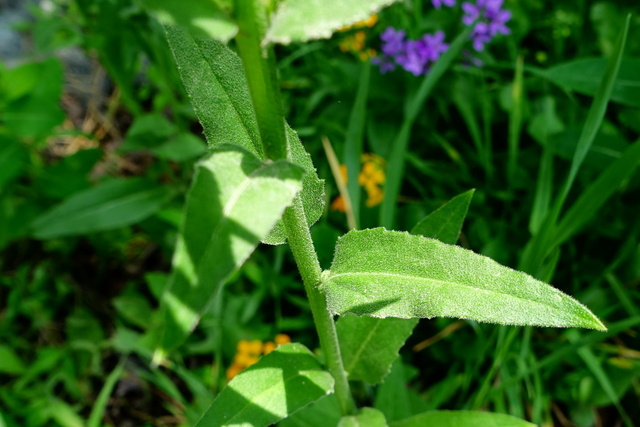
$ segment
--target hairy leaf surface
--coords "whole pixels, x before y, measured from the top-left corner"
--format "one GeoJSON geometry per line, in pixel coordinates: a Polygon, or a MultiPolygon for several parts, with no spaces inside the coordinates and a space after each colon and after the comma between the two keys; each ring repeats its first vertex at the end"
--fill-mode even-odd
{"type": "Polygon", "coordinates": [[[334,381],[330,374],[322,369],[317,359],[307,348],[300,344],[287,344],[262,357],[258,362],[236,376],[221,392],[195,427],[213,427],[231,425],[250,425],[255,427],[268,426],[282,419],[333,391],[334,381]]]}
{"type": "Polygon", "coordinates": [[[222,146],[215,149],[210,157],[198,163],[194,180],[188,195],[183,220],[173,261],[173,270],[162,301],[166,314],[163,348],[165,352],[179,345],[193,329],[204,311],[228,276],[241,265],[270,230],[301,189],[302,168],[285,161],[271,162],[264,164],[248,151],[236,146],[222,146]]]}
{"type": "MultiPolygon", "coordinates": [[[[351,380],[361,380],[371,384],[376,384],[382,381],[389,372],[392,364],[398,356],[399,350],[410,335],[418,321],[417,319],[373,318],[365,316],[360,317],[348,315],[340,318],[336,323],[336,327],[345,368],[351,380]]],[[[412,230],[412,234],[421,234],[426,237],[435,238],[446,243],[455,244],[460,233],[474,190],[470,190],[455,197],[447,203],[426,217],[412,230]]]]}
{"type": "Polygon", "coordinates": [[[340,315],[350,313],[375,317],[423,318],[442,317],[454,317],[501,324],[567,327],[582,327],[605,330],[604,326],[588,309],[566,294],[528,275],[503,266],[490,259],[459,247],[445,244],[436,240],[378,228],[367,230],[349,232],[338,241],[331,270],[326,272],[321,286],[327,296],[328,306],[333,313],[340,315]]]}
{"type": "MultiPolygon", "coordinates": [[[[242,62],[238,55],[224,44],[214,40],[194,38],[188,31],[181,28],[166,26],[167,37],[177,63],[181,77],[197,116],[202,125],[209,145],[214,147],[223,144],[239,145],[255,154],[260,159],[265,159],[262,148],[256,119],[242,62]]],[[[310,156],[306,151],[297,134],[289,125],[285,123],[286,133],[291,151],[292,161],[305,169],[301,196],[308,224],[311,225],[319,219],[324,209],[324,180],[319,179],[310,156]]],[[[279,220],[274,229],[263,241],[270,244],[283,244],[286,240],[286,235],[282,224],[279,220]]]]}
{"type": "Polygon", "coordinates": [[[455,197],[419,222],[411,231],[411,234],[417,234],[436,239],[448,244],[455,244],[457,241],[472,198],[475,190],[470,190],[455,197]]]}
{"type": "Polygon", "coordinates": [[[279,7],[272,18],[271,26],[267,34],[267,41],[286,44],[296,41],[304,41],[321,38],[329,38],[333,32],[341,28],[366,19],[381,8],[394,2],[396,0],[356,0],[331,2],[330,8],[325,0],[286,0],[280,2],[279,7]]]}

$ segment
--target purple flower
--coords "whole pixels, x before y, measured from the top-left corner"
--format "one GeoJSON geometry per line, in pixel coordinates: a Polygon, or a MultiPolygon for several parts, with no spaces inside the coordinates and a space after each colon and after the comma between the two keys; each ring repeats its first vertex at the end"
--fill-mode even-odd
{"type": "Polygon", "coordinates": [[[435,8],[439,9],[441,8],[443,4],[448,7],[452,7],[455,6],[456,2],[456,0],[432,0],[432,3],[435,8]]]}
{"type": "Polygon", "coordinates": [[[440,56],[443,53],[449,48],[448,44],[444,43],[445,35],[443,31],[438,31],[433,34],[425,34],[422,39],[418,41],[421,52],[428,61],[435,62],[440,56]]]}
{"type": "Polygon", "coordinates": [[[484,45],[490,41],[498,34],[502,34],[506,35],[510,33],[509,28],[505,25],[511,18],[511,11],[501,9],[503,4],[503,0],[477,0],[476,4],[465,2],[461,5],[465,14],[462,19],[463,23],[468,26],[473,25],[476,21],[471,37],[473,41],[474,50],[481,51],[484,49],[484,45]]]}
{"type": "Polygon", "coordinates": [[[400,65],[407,71],[417,76],[423,73],[428,59],[424,54],[424,50],[419,41],[407,41],[405,47],[405,51],[394,59],[400,65]]]}
{"type": "Polygon", "coordinates": [[[381,34],[382,45],[381,47],[382,55],[373,59],[372,64],[380,66],[380,72],[383,73],[394,70],[397,65],[401,66],[404,70],[417,76],[428,72],[432,63],[438,60],[441,54],[448,49],[448,45],[444,42],[445,36],[444,32],[440,31],[433,34],[425,34],[421,39],[415,40],[405,40],[406,32],[389,27],[381,34]]]}
{"type": "Polygon", "coordinates": [[[392,27],[388,27],[381,35],[382,44],[381,49],[384,54],[388,56],[393,56],[399,54],[404,51],[405,47],[405,43],[404,39],[406,34],[404,30],[396,30],[392,27]]]}

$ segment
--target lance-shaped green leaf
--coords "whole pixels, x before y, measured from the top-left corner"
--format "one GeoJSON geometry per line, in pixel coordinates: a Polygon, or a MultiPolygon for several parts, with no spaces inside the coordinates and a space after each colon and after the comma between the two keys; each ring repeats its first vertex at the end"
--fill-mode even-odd
{"type": "Polygon", "coordinates": [[[455,244],[457,241],[472,198],[475,190],[470,190],[455,197],[420,221],[411,231],[411,234],[417,234],[436,239],[448,244],[455,244]]]}
{"type": "Polygon", "coordinates": [[[263,158],[258,128],[241,59],[223,43],[213,40],[196,38],[183,28],[175,26],[166,26],[166,35],[178,67],[179,73],[199,121],[203,127],[204,133],[210,145],[215,146],[226,143],[231,143],[241,146],[255,154],[258,158],[263,158]]]}
{"type": "Polygon", "coordinates": [[[48,239],[66,236],[79,235],[112,229],[137,223],[157,211],[172,195],[171,189],[141,178],[115,180],[103,183],[95,187],[78,193],[59,204],[36,219],[32,225],[34,237],[38,239],[48,239]]]}
{"type": "MultiPolygon", "coordinates": [[[[177,63],[182,80],[210,146],[231,143],[241,146],[250,151],[260,159],[264,159],[257,123],[241,59],[227,46],[215,40],[194,38],[187,30],[175,27],[166,27],[167,37],[177,63]]],[[[322,214],[324,207],[324,180],[319,179],[311,159],[294,130],[289,125],[285,124],[293,162],[304,168],[303,187],[301,196],[308,224],[313,225],[322,214]]],[[[286,239],[284,228],[279,221],[273,231],[263,241],[270,244],[283,244],[286,239]]]]}
{"type": "Polygon", "coordinates": [[[333,32],[341,28],[366,19],[372,14],[396,0],[364,0],[334,1],[328,6],[327,2],[320,0],[285,0],[280,2],[279,7],[271,19],[271,25],[267,33],[267,41],[278,43],[288,44],[294,41],[304,41],[321,38],[329,38],[333,32]]]}
{"type": "Polygon", "coordinates": [[[376,409],[372,408],[368,408],[364,407],[357,415],[347,416],[343,417],[338,424],[338,427],[387,427],[388,425],[384,414],[376,409]]]}
{"type": "Polygon", "coordinates": [[[439,411],[430,411],[402,420],[390,423],[390,427],[420,427],[427,426],[450,427],[535,427],[535,425],[523,420],[504,414],[475,411],[452,411],[443,410],[439,411]]]}
{"type": "Polygon", "coordinates": [[[197,424],[196,427],[214,427],[236,425],[242,425],[258,427],[271,425],[333,391],[334,381],[330,374],[322,369],[317,359],[307,348],[300,344],[287,344],[278,348],[238,375],[224,388],[197,424]]]}
{"type": "Polygon", "coordinates": [[[607,329],[588,309],[566,294],[526,274],[501,265],[490,259],[459,247],[445,244],[436,240],[378,228],[367,230],[349,232],[338,241],[331,270],[324,272],[321,287],[326,294],[329,309],[337,315],[349,313],[374,317],[422,318],[453,317],[500,324],[591,328],[601,330],[607,329]]]}
{"type": "MultiPolygon", "coordinates": [[[[227,277],[241,265],[270,230],[301,189],[302,168],[285,161],[263,163],[246,150],[235,146],[222,146],[213,150],[212,155],[197,165],[193,184],[188,194],[183,220],[173,261],[173,269],[162,303],[166,311],[164,336],[162,348],[165,352],[179,345],[194,328],[203,312],[227,277]]],[[[157,353],[157,357],[162,357],[162,353],[157,353]]]]}
{"type": "MultiPolygon", "coordinates": [[[[345,316],[340,318],[336,324],[345,369],[348,373],[351,380],[362,380],[370,384],[378,384],[388,374],[392,363],[398,356],[398,351],[412,332],[417,323],[417,319],[371,318],[372,317],[345,316]]],[[[474,190],[470,190],[455,197],[447,203],[426,217],[413,228],[412,234],[420,234],[426,237],[435,238],[446,243],[454,244],[458,239],[474,190]]]]}

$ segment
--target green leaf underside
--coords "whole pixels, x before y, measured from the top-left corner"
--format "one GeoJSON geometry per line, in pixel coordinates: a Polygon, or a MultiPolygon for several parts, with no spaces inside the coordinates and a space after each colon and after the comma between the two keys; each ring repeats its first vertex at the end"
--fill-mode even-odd
{"type": "Polygon", "coordinates": [[[350,380],[361,380],[371,384],[378,384],[387,375],[393,362],[398,356],[398,352],[400,348],[411,334],[419,319],[397,319],[391,318],[383,319],[368,317],[360,317],[348,315],[337,320],[336,327],[340,343],[340,347],[345,369],[348,373],[350,380]]]}
{"type": "Polygon", "coordinates": [[[236,376],[221,392],[197,424],[196,427],[213,427],[231,425],[249,425],[257,427],[270,425],[282,419],[333,391],[333,379],[329,373],[323,370],[315,357],[307,348],[300,344],[288,344],[279,347],[271,353],[261,358],[258,362],[236,376]]]}
{"type": "Polygon", "coordinates": [[[387,427],[388,425],[384,414],[377,409],[364,407],[357,415],[343,417],[338,424],[338,427],[387,427]]]}
{"type": "MultiPolygon", "coordinates": [[[[580,93],[592,96],[596,94],[601,80],[606,70],[608,59],[604,58],[588,58],[569,62],[555,66],[547,70],[545,74],[548,79],[558,85],[580,93]]],[[[611,100],[629,106],[640,107],[640,75],[638,71],[640,67],[640,59],[628,59],[621,60],[619,71],[611,93],[611,100]]]]}
{"type": "Polygon", "coordinates": [[[171,189],[141,178],[112,180],[76,194],[42,215],[32,225],[34,238],[47,239],[84,234],[118,228],[137,223],[155,212],[169,199],[172,193],[171,189]]]}
{"type": "Polygon", "coordinates": [[[271,26],[268,31],[266,38],[268,42],[288,44],[294,41],[304,41],[321,38],[329,38],[333,32],[341,28],[365,19],[382,8],[394,2],[396,0],[355,0],[331,2],[331,7],[327,7],[326,1],[320,0],[288,0],[280,2],[279,7],[271,19],[271,26]]]}
{"type": "Polygon", "coordinates": [[[322,288],[326,293],[329,309],[335,314],[352,314],[383,318],[387,317],[412,318],[453,317],[500,324],[566,327],[581,327],[604,330],[604,326],[588,309],[572,298],[549,285],[539,281],[526,274],[503,266],[488,258],[456,246],[448,245],[433,239],[378,228],[367,230],[349,232],[338,241],[331,270],[324,273],[322,288]]]}
{"type": "Polygon", "coordinates": [[[166,309],[166,327],[163,342],[163,349],[175,348],[191,332],[218,289],[230,274],[242,264],[271,229],[301,188],[302,168],[282,160],[264,164],[252,154],[242,148],[228,145],[214,149],[211,156],[197,164],[195,178],[187,197],[185,212],[173,261],[173,268],[167,291],[163,297],[163,304],[166,309]]]}
{"type": "Polygon", "coordinates": [[[535,425],[523,420],[504,414],[475,411],[454,411],[443,410],[439,411],[430,411],[402,420],[390,423],[390,427],[421,427],[426,426],[449,427],[535,427],[535,425]]]}
{"type": "MultiPolygon", "coordinates": [[[[257,123],[242,62],[238,55],[222,43],[212,40],[195,38],[184,29],[166,26],[166,33],[184,85],[192,103],[196,114],[203,127],[209,145],[213,147],[230,143],[241,146],[254,154],[260,159],[264,159],[257,123]]],[[[292,161],[305,169],[301,197],[309,226],[315,223],[324,211],[324,180],[319,179],[310,156],[306,151],[295,131],[285,123],[287,137],[291,148],[292,161]]],[[[262,242],[270,244],[282,244],[287,240],[283,224],[279,220],[272,232],[262,242]]]]}
{"type": "Polygon", "coordinates": [[[457,241],[472,198],[475,190],[470,190],[455,197],[419,222],[411,231],[411,234],[417,234],[436,239],[448,244],[455,244],[457,241]]]}
{"type": "MultiPolygon", "coordinates": [[[[300,140],[296,131],[287,124],[285,129],[291,151],[291,155],[294,163],[301,166],[305,169],[305,173],[303,177],[303,188],[301,195],[304,210],[308,225],[311,226],[320,218],[324,210],[325,199],[324,184],[324,180],[319,179],[318,177],[310,155],[305,149],[300,140]]],[[[263,243],[274,245],[283,244],[286,240],[286,231],[282,221],[278,221],[267,237],[263,239],[263,243]]]]}

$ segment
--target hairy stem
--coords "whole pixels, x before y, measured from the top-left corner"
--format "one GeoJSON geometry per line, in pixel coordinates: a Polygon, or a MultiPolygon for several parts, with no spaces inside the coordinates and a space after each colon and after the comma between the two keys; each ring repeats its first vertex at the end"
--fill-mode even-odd
{"type": "Polygon", "coordinates": [[[334,321],[328,309],[325,296],[318,289],[321,279],[321,268],[313,244],[304,213],[301,198],[297,196],[292,206],[286,210],[283,219],[287,231],[289,244],[300,272],[309,301],[320,344],[325,356],[327,366],[335,381],[335,393],[343,414],[347,415],[354,412],[355,408],[346,373],[344,368],[334,321]]]}
{"type": "Polygon", "coordinates": [[[265,156],[273,160],[286,159],[289,153],[285,131],[283,111],[277,77],[277,73],[272,46],[262,46],[262,40],[267,28],[267,15],[261,0],[243,0],[236,2],[237,16],[239,30],[236,40],[240,56],[243,62],[249,86],[265,156]]]}
{"type": "MultiPolygon", "coordinates": [[[[273,48],[261,45],[268,23],[263,0],[242,0],[236,2],[236,17],[240,28],[236,39],[240,56],[243,62],[256,115],[264,152],[266,157],[276,160],[290,157],[284,125],[284,120],[276,69],[273,48]]],[[[286,210],[283,217],[289,244],[300,272],[307,295],[321,346],[325,356],[327,366],[335,381],[335,393],[343,414],[351,414],[355,412],[355,406],[342,360],[334,320],[328,309],[325,297],[318,289],[321,279],[321,268],[314,248],[301,199],[297,196],[293,205],[286,210]]]]}

